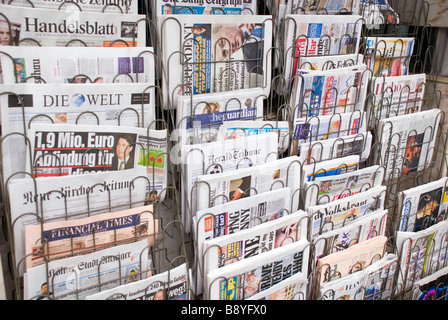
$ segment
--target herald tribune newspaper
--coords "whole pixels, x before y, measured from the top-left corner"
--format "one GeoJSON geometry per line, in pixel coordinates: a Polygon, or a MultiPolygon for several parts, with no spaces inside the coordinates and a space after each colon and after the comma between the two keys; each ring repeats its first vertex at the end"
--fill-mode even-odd
{"type": "Polygon", "coordinates": [[[30,83],[97,83],[140,82],[154,85],[155,81],[155,59],[152,47],[91,47],[87,50],[83,47],[34,47],[30,51],[19,47],[5,46],[1,48],[6,54],[0,54],[0,62],[2,66],[2,83],[8,84],[25,82],[30,83]]]}
{"type": "Polygon", "coordinates": [[[268,53],[272,45],[272,32],[273,24],[271,16],[257,15],[236,15],[226,16],[225,21],[216,15],[181,15],[172,16],[166,15],[162,16],[160,27],[161,37],[170,41],[162,41],[163,56],[162,54],[164,93],[166,97],[173,97],[170,105],[169,99],[165,99],[165,108],[175,108],[177,104],[177,94],[190,95],[227,91],[259,87],[263,88],[263,94],[268,95],[270,90],[271,76],[271,57],[268,53]]]}
{"type": "Polygon", "coordinates": [[[2,16],[0,23],[11,31],[10,45],[16,46],[21,44],[22,45],[33,39],[30,44],[35,45],[35,41],[41,46],[51,47],[56,46],[64,46],[69,45],[71,40],[81,41],[85,46],[92,47],[128,46],[137,47],[146,47],[146,40],[145,15],[114,13],[106,13],[84,12],[72,7],[68,6],[63,9],[56,12],[52,9],[21,7],[0,4],[0,10],[8,20],[6,22],[2,16]]]}
{"type": "Polygon", "coordinates": [[[143,279],[151,275],[148,271],[150,266],[150,260],[148,257],[148,244],[146,240],[121,245],[97,251],[91,253],[53,261],[28,269],[24,277],[24,292],[26,300],[34,299],[38,300],[50,297],[57,300],[84,300],[88,295],[123,284],[138,280],[143,279]]]}
{"type": "MultiPolygon", "coordinates": [[[[54,9],[59,10],[64,9],[64,5],[69,6],[76,6],[75,9],[78,8],[82,11],[107,12],[115,10],[114,12],[126,13],[131,14],[138,14],[138,0],[79,0],[67,3],[62,0],[53,1],[39,0],[33,0],[32,3],[35,8],[54,9]]],[[[24,6],[28,6],[31,4],[26,0],[5,1],[2,2],[10,5],[23,7],[24,6]]]]}

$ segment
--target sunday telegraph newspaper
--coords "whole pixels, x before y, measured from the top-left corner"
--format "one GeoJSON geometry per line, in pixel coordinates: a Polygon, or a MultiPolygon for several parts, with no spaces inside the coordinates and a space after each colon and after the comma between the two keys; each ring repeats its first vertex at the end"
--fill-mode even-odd
{"type": "Polygon", "coordinates": [[[163,41],[162,46],[163,51],[162,62],[164,68],[163,79],[165,96],[173,98],[172,104],[165,103],[165,108],[176,108],[178,94],[189,96],[192,95],[261,87],[265,96],[269,95],[271,79],[271,56],[269,52],[272,46],[272,36],[273,22],[271,16],[259,15],[227,15],[225,21],[216,15],[185,15],[181,14],[174,17],[167,15],[161,16],[161,37],[171,41],[163,41]]]}
{"type": "Polygon", "coordinates": [[[262,253],[244,260],[239,263],[232,264],[210,271],[207,277],[206,287],[209,291],[206,296],[210,300],[242,300],[247,299],[256,294],[262,292],[287,279],[296,274],[301,273],[307,278],[308,272],[310,245],[306,238],[278,248],[269,252],[262,253]]]}
{"type": "Polygon", "coordinates": [[[30,225],[25,226],[25,243],[26,267],[29,268],[45,263],[44,257],[49,260],[59,259],[78,254],[83,254],[108,247],[127,243],[138,240],[146,239],[148,246],[152,246],[159,229],[159,222],[154,216],[153,205],[148,205],[115,212],[109,212],[82,219],[73,219],[61,221],[30,225]]]}
{"type": "Polygon", "coordinates": [[[0,55],[0,61],[2,68],[1,79],[3,84],[22,83],[59,83],[111,83],[130,82],[135,83],[140,82],[155,85],[155,57],[152,47],[89,47],[87,51],[85,47],[34,47],[30,50],[25,50],[21,47],[5,46],[1,48],[6,54],[0,55]]]}
{"type": "Polygon", "coordinates": [[[143,279],[151,275],[148,271],[150,266],[150,260],[148,257],[148,244],[146,239],[141,241],[120,245],[97,251],[88,254],[57,260],[28,269],[24,277],[24,288],[25,300],[31,300],[48,299],[48,296],[56,300],[84,300],[88,295],[123,284],[143,279]]]}
{"type": "MultiPolygon", "coordinates": [[[[35,8],[53,9],[58,10],[63,9],[64,5],[69,6],[73,5],[77,5],[81,11],[108,12],[108,11],[117,10],[114,12],[118,12],[132,14],[138,14],[138,0],[79,0],[75,2],[77,4],[67,3],[62,0],[55,1],[37,0],[33,0],[32,3],[35,8]]],[[[18,0],[12,1],[2,0],[1,4],[2,3],[8,4],[10,5],[23,7],[24,6],[29,6],[29,2],[26,0],[18,0]]]]}
{"type": "MultiPolygon", "coordinates": [[[[44,179],[37,179],[23,178],[13,179],[7,186],[9,195],[12,229],[14,236],[16,262],[25,259],[25,226],[42,223],[42,218],[46,221],[60,221],[65,220],[69,217],[78,218],[84,218],[108,212],[112,212],[129,209],[129,202],[142,207],[150,198],[151,187],[146,179],[137,179],[148,175],[145,167],[138,167],[133,169],[111,172],[100,172],[95,174],[83,175],[82,179],[75,175],[67,176],[48,177],[44,179]]],[[[25,263],[21,263],[19,270],[21,276],[24,272],[25,263]]]]}
{"type": "Polygon", "coordinates": [[[190,300],[191,271],[185,262],[177,267],[171,269],[167,271],[148,277],[148,278],[125,284],[87,296],[86,295],[86,300],[190,300]]]}
{"type": "Polygon", "coordinates": [[[410,231],[417,232],[446,219],[448,199],[447,177],[412,188],[401,191],[398,195],[398,201],[400,205],[399,210],[400,214],[399,219],[398,231],[410,231]]]}
{"type": "Polygon", "coordinates": [[[62,10],[46,9],[41,8],[19,7],[2,4],[0,4],[0,9],[3,15],[0,19],[0,23],[2,27],[12,31],[10,37],[10,45],[16,46],[27,44],[35,46],[36,42],[41,46],[49,47],[58,46],[70,46],[71,40],[80,41],[84,46],[91,47],[104,47],[119,46],[146,47],[146,38],[145,15],[134,14],[108,13],[85,12],[73,7],[67,6],[62,10]]]}
{"type": "Polygon", "coordinates": [[[162,15],[179,14],[213,15],[212,14],[222,15],[223,14],[228,15],[257,14],[257,0],[181,0],[155,0],[154,15],[157,17],[162,15]]]}
{"type": "MultiPolygon", "coordinates": [[[[104,171],[113,171],[126,170],[142,166],[147,168],[147,175],[153,186],[161,186],[166,185],[166,162],[167,134],[166,129],[160,130],[120,126],[104,126],[98,125],[94,127],[87,125],[49,124],[32,124],[28,134],[31,142],[32,158],[32,168],[27,168],[36,178],[61,175],[82,175],[104,171]]],[[[158,192],[164,188],[157,188],[158,192]]]]}

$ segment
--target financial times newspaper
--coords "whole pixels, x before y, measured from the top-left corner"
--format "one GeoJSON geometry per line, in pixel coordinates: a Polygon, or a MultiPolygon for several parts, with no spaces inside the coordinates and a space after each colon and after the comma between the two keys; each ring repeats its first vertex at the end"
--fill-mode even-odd
{"type": "Polygon", "coordinates": [[[441,179],[412,188],[404,190],[398,194],[398,200],[400,204],[399,211],[400,213],[398,231],[411,231],[416,232],[427,228],[441,221],[446,219],[446,210],[448,198],[447,195],[447,178],[441,178],[441,179]]]}
{"type": "Polygon", "coordinates": [[[155,59],[152,47],[91,47],[87,50],[83,47],[42,47],[34,46],[30,51],[19,47],[3,46],[2,51],[9,55],[0,54],[0,61],[2,68],[1,76],[4,84],[21,83],[25,82],[30,83],[99,83],[140,82],[154,85],[155,81],[154,67],[155,69],[155,59]]]}
{"type": "MultiPolygon", "coordinates": [[[[236,15],[226,16],[225,21],[216,15],[181,15],[167,16],[161,16],[160,34],[163,39],[171,39],[162,43],[163,54],[162,58],[163,70],[164,94],[168,97],[173,97],[172,106],[177,106],[177,93],[189,96],[191,95],[259,87],[263,88],[263,95],[269,95],[271,79],[271,56],[269,52],[272,46],[272,36],[273,22],[271,16],[257,15],[236,15]]],[[[170,109],[169,100],[165,99],[165,107],[170,109]]]]}
{"type": "Polygon", "coordinates": [[[280,159],[256,166],[212,175],[204,175],[198,176],[197,195],[197,211],[215,206],[226,202],[237,201],[240,199],[280,188],[289,187],[296,192],[300,188],[301,182],[301,164],[294,155],[286,158],[280,159]]]}
{"type": "Polygon", "coordinates": [[[285,76],[287,83],[287,87],[290,88],[291,82],[296,72],[299,62],[299,57],[309,56],[324,55],[356,54],[358,53],[363,23],[361,16],[355,15],[312,15],[288,14],[285,18],[285,39],[284,43],[285,61],[285,76]]]}
{"type": "Polygon", "coordinates": [[[401,76],[385,77],[381,76],[372,78],[371,83],[371,91],[374,95],[367,100],[368,104],[368,111],[371,119],[376,120],[422,111],[423,101],[425,93],[426,81],[426,74],[422,74],[417,74],[401,76]]]}
{"type": "MultiPolygon", "coordinates": [[[[80,8],[81,11],[107,12],[113,10],[119,10],[117,12],[132,14],[138,14],[138,0],[79,0],[81,1],[76,1],[76,5],[80,8]]],[[[66,2],[61,0],[57,1],[33,0],[32,3],[35,8],[54,9],[59,10],[64,8],[64,5],[69,6],[74,5],[71,3],[64,4],[66,2]]],[[[29,6],[29,2],[26,0],[20,0],[10,1],[2,0],[2,3],[7,3],[10,5],[23,7],[24,6],[29,6]]]]}
{"type": "Polygon", "coordinates": [[[298,156],[303,164],[307,165],[315,162],[319,162],[351,155],[356,155],[360,156],[360,162],[367,160],[370,155],[372,143],[372,135],[370,131],[357,133],[358,134],[318,141],[302,144],[300,147],[300,153],[298,156]]]}
{"type": "Polygon", "coordinates": [[[92,47],[102,47],[119,46],[146,47],[146,40],[145,15],[114,13],[105,13],[85,12],[69,6],[56,12],[52,9],[21,7],[0,4],[1,11],[8,20],[6,22],[2,16],[0,23],[4,26],[6,23],[6,29],[12,31],[10,35],[10,45],[16,46],[22,45],[28,41],[34,46],[36,41],[41,46],[49,47],[70,45],[71,40],[81,41],[85,46],[92,47]],[[33,42],[27,39],[33,39],[33,42]]]}
{"type": "MultiPolygon", "coordinates": [[[[291,188],[281,188],[247,198],[243,198],[238,201],[233,201],[202,210],[197,212],[196,216],[193,217],[193,221],[196,243],[197,252],[203,252],[203,247],[204,241],[250,229],[256,225],[277,219],[291,213],[292,212],[291,203],[291,188]]],[[[202,257],[198,261],[198,268],[196,271],[196,289],[197,294],[202,293],[202,279],[204,274],[202,266],[202,257]]]]}
{"type": "Polygon", "coordinates": [[[142,240],[133,243],[116,246],[98,251],[85,255],[76,256],[64,259],[52,261],[47,264],[43,264],[39,266],[28,269],[24,277],[25,286],[24,291],[26,300],[35,299],[44,299],[49,296],[53,299],[58,300],[84,300],[86,296],[90,295],[97,292],[148,277],[147,276],[150,265],[148,255],[148,244],[146,240],[142,240]]]}
{"type": "Polygon", "coordinates": [[[125,284],[87,296],[85,300],[170,300],[190,300],[191,271],[185,263],[172,269],[141,280],[125,284]]]}
{"type": "Polygon", "coordinates": [[[44,258],[53,260],[62,258],[76,254],[81,254],[108,247],[129,242],[135,240],[147,239],[148,246],[152,245],[158,231],[158,221],[154,216],[153,205],[148,205],[121,211],[104,213],[87,218],[45,223],[25,226],[25,247],[26,261],[27,269],[45,263],[44,258]]]}
{"type": "Polygon", "coordinates": [[[342,198],[360,193],[374,187],[382,185],[384,180],[385,168],[378,165],[374,165],[366,168],[359,169],[355,171],[333,176],[327,176],[319,177],[310,182],[306,182],[304,185],[304,208],[315,205],[328,203],[342,198]]]}
{"type": "Polygon", "coordinates": [[[290,126],[288,121],[248,121],[244,120],[238,121],[225,121],[219,128],[217,135],[216,140],[226,140],[255,135],[270,132],[275,132],[278,136],[278,151],[279,155],[286,151],[290,145],[290,126]]]}
{"type": "Polygon", "coordinates": [[[325,115],[333,115],[343,113],[349,113],[358,110],[364,110],[364,104],[368,86],[367,81],[369,77],[365,73],[366,67],[365,63],[351,67],[319,71],[298,69],[297,74],[292,89],[290,105],[294,110],[295,118],[325,115]]]}
{"type": "Polygon", "coordinates": [[[380,155],[382,163],[386,168],[386,180],[393,179],[403,175],[424,170],[431,164],[434,153],[435,143],[438,136],[439,124],[442,118],[442,113],[438,108],[425,111],[380,120],[378,127],[379,136],[378,140],[381,144],[381,148],[380,155]]]}
{"type": "Polygon", "coordinates": [[[269,252],[266,252],[237,263],[213,270],[208,274],[207,279],[206,288],[210,290],[207,293],[207,298],[211,300],[242,300],[247,299],[256,294],[266,290],[296,274],[301,273],[306,277],[308,276],[309,255],[310,249],[309,243],[305,238],[278,248],[269,252]]]}
{"type": "Polygon", "coordinates": [[[166,130],[149,130],[145,128],[140,128],[120,126],[103,126],[99,125],[94,127],[88,125],[46,124],[33,124],[28,132],[31,141],[32,159],[32,168],[27,168],[28,172],[33,172],[34,177],[44,177],[62,175],[82,175],[96,172],[126,170],[141,166],[146,167],[153,186],[158,185],[157,191],[161,190],[162,185],[166,184],[166,160],[167,134],[166,130]]]}
{"type": "MultiPolygon", "coordinates": [[[[149,199],[150,187],[149,182],[144,179],[135,178],[147,176],[147,170],[143,166],[134,169],[85,175],[81,179],[77,176],[68,176],[48,177],[44,179],[38,179],[22,178],[14,179],[7,185],[14,238],[14,251],[17,263],[25,258],[25,226],[42,223],[42,218],[46,221],[58,221],[65,220],[69,217],[78,218],[83,218],[94,215],[128,209],[130,202],[140,207],[149,199]]],[[[21,263],[18,269],[21,276],[25,268],[25,263],[21,263]]]]}
{"type": "Polygon", "coordinates": [[[298,273],[284,280],[268,289],[254,295],[246,300],[307,300],[307,291],[308,281],[302,273],[298,273]]]}
{"type": "Polygon", "coordinates": [[[215,141],[219,127],[222,123],[230,121],[249,120],[261,120],[263,113],[263,105],[265,97],[261,88],[251,88],[253,89],[235,90],[230,93],[209,93],[187,97],[182,97],[178,99],[177,115],[177,130],[174,132],[179,135],[173,138],[180,148],[186,144],[194,144],[215,141]]]}
{"type": "Polygon", "coordinates": [[[377,186],[361,193],[337,200],[327,204],[312,206],[307,209],[310,219],[310,239],[314,239],[318,236],[334,229],[347,225],[357,218],[372,214],[378,210],[384,210],[384,206],[386,194],[386,187],[382,186],[377,186]]]}
{"type": "Polygon", "coordinates": [[[239,139],[213,142],[201,145],[185,145],[182,149],[182,185],[183,189],[182,196],[183,208],[185,215],[185,229],[190,231],[190,219],[195,216],[197,210],[197,195],[198,189],[196,185],[198,177],[202,175],[217,175],[224,172],[226,173],[235,170],[253,166],[254,167],[277,159],[277,152],[278,148],[277,137],[274,133],[266,133],[259,136],[251,136],[239,139]]]}

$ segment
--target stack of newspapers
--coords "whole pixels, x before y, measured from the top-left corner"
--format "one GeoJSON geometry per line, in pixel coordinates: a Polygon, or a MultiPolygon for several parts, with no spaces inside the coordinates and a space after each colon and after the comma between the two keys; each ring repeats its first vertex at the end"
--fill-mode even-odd
{"type": "Polygon", "coordinates": [[[156,211],[157,204],[166,198],[168,163],[168,129],[155,125],[157,109],[156,102],[157,59],[153,47],[147,45],[146,15],[138,14],[138,2],[134,0],[109,2],[103,1],[60,2],[33,0],[32,4],[20,1],[1,5],[2,44],[0,57],[1,71],[1,118],[2,142],[1,149],[2,179],[5,189],[11,238],[14,276],[23,279],[23,299],[85,299],[100,293],[105,295],[96,298],[129,299],[186,299],[189,295],[189,268],[187,263],[178,263],[155,270],[161,263],[149,253],[157,246],[164,227],[162,223],[163,214],[156,211]],[[121,296],[114,296],[113,288],[119,290],[121,296]]]}

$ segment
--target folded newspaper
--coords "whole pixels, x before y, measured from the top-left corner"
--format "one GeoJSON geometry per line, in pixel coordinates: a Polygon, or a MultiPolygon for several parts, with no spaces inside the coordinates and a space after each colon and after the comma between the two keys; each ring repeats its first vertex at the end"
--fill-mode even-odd
{"type": "Polygon", "coordinates": [[[176,16],[161,15],[160,36],[164,39],[170,39],[170,41],[162,41],[162,56],[164,91],[165,96],[173,99],[170,104],[169,99],[165,99],[165,109],[177,106],[176,94],[189,95],[259,87],[263,88],[263,94],[267,96],[270,92],[271,74],[271,56],[269,52],[272,46],[272,40],[273,24],[271,16],[257,15],[227,15],[224,21],[216,15],[203,15],[181,14],[176,16]]]}
{"type": "Polygon", "coordinates": [[[399,210],[398,231],[411,231],[416,232],[427,228],[441,221],[446,219],[447,213],[447,203],[448,199],[447,194],[447,178],[445,177],[435,181],[431,182],[412,188],[401,191],[398,195],[399,210]]]}
{"type": "Polygon", "coordinates": [[[191,274],[187,264],[185,263],[169,270],[149,277],[148,278],[125,284],[106,290],[86,296],[86,300],[190,300],[190,284],[191,274]]]}
{"type": "Polygon", "coordinates": [[[258,293],[245,300],[307,300],[307,296],[308,280],[302,273],[298,273],[284,280],[268,289],[258,293]]]}
{"type": "Polygon", "coordinates": [[[355,172],[358,168],[360,162],[360,158],[357,154],[343,157],[327,160],[319,162],[314,162],[303,166],[303,182],[308,183],[313,181],[317,178],[322,177],[328,177],[347,173],[351,172],[355,172]]]}
{"type": "Polygon", "coordinates": [[[386,180],[392,179],[414,172],[422,171],[428,167],[431,163],[434,155],[435,143],[438,136],[439,124],[443,115],[441,110],[437,109],[433,109],[425,111],[379,120],[378,129],[379,135],[378,140],[381,145],[380,156],[381,162],[386,168],[386,180]]]}
{"type": "Polygon", "coordinates": [[[108,247],[131,242],[132,241],[147,239],[147,246],[152,246],[159,230],[159,221],[155,218],[152,204],[121,211],[104,213],[87,218],[44,223],[25,226],[25,243],[26,265],[28,269],[44,263],[49,260],[51,261],[78,254],[83,254],[108,247]]]}
{"type": "Polygon", "coordinates": [[[151,47],[91,47],[87,50],[83,47],[34,47],[29,51],[19,47],[5,46],[1,49],[5,54],[0,54],[0,61],[2,68],[1,78],[5,84],[20,83],[24,82],[31,83],[99,83],[140,82],[155,85],[155,56],[151,47]]]}
{"type": "Polygon", "coordinates": [[[248,0],[240,1],[242,0],[224,1],[198,1],[186,0],[182,1],[174,0],[154,0],[154,12],[153,14],[156,18],[162,15],[179,14],[213,15],[211,14],[223,15],[221,14],[229,15],[252,14],[257,14],[257,0],[248,0]]]}
{"type": "Polygon", "coordinates": [[[146,36],[145,15],[138,14],[108,13],[85,12],[69,6],[61,10],[56,11],[52,9],[21,7],[0,4],[0,9],[3,15],[0,19],[0,23],[6,26],[7,30],[11,30],[10,39],[10,45],[16,46],[21,45],[38,45],[46,47],[61,46],[70,46],[71,42],[78,41],[84,46],[91,47],[104,47],[119,46],[146,47],[146,36]]]}
{"type": "MultiPolygon", "coordinates": [[[[197,211],[212,207],[226,202],[237,201],[240,199],[280,188],[289,187],[293,190],[293,194],[298,196],[298,190],[301,185],[301,173],[302,167],[296,156],[291,156],[286,158],[280,159],[256,166],[212,175],[204,175],[198,176],[197,193],[197,211]]],[[[293,195],[293,199],[297,197],[293,195]]]]}
{"type": "Polygon", "coordinates": [[[37,300],[50,298],[56,300],[84,300],[86,296],[90,295],[94,293],[145,278],[151,275],[148,271],[150,266],[150,261],[148,257],[148,244],[146,240],[117,246],[97,251],[92,253],[54,261],[28,269],[24,277],[24,286],[25,300],[35,299],[37,300]]]}
{"type": "Polygon", "coordinates": [[[263,253],[240,262],[228,265],[224,267],[216,269],[210,272],[207,277],[206,287],[208,290],[206,297],[210,300],[245,300],[256,294],[266,290],[296,274],[300,273],[307,277],[308,273],[310,247],[309,242],[305,239],[303,239],[280,247],[272,251],[263,253]]]}
{"type": "Polygon", "coordinates": [[[296,69],[307,70],[326,70],[344,68],[351,67],[363,64],[364,55],[360,54],[345,54],[343,55],[325,55],[307,56],[303,56],[299,57],[299,61],[296,69]]]}
{"type": "MultiPolygon", "coordinates": [[[[128,209],[130,203],[136,206],[143,206],[150,198],[150,184],[146,177],[147,172],[145,167],[113,172],[101,172],[96,174],[84,175],[81,180],[77,175],[69,176],[48,177],[44,179],[19,178],[11,180],[7,187],[12,229],[14,240],[14,255],[17,263],[25,259],[25,226],[50,221],[64,221],[69,218],[84,218],[95,215],[128,209]]],[[[25,269],[25,263],[20,263],[18,269],[19,274],[22,275],[25,269]]]]}
{"type": "Polygon", "coordinates": [[[62,175],[81,175],[103,171],[111,171],[126,170],[141,166],[145,166],[152,186],[160,186],[156,189],[159,193],[166,184],[167,172],[166,160],[167,138],[167,129],[159,130],[120,126],[106,126],[98,125],[94,127],[86,125],[52,124],[37,124],[32,124],[28,133],[31,143],[32,157],[28,159],[28,167],[32,162],[32,168],[27,167],[28,172],[33,172],[34,177],[44,177],[62,175]]]}
{"type": "Polygon", "coordinates": [[[411,300],[447,300],[448,290],[448,267],[446,267],[429,276],[417,281],[413,284],[411,300]]]}
{"type": "MultiPolygon", "coordinates": [[[[117,0],[95,1],[80,1],[74,2],[68,1],[65,3],[66,1],[55,1],[37,0],[33,0],[32,5],[36,8],[40,8],[61,10],[65,4],[67,6],[73,5],[78,7],[80,11],[108,12],[110,10],[119,10],[117,12],[132,14],[138,14],[138,0],[117,0]]],[[[14,1],[9,1],[8,4],[18,6],[29,6],[30,2],[27,0],[16,0],[14,1]]]]}

